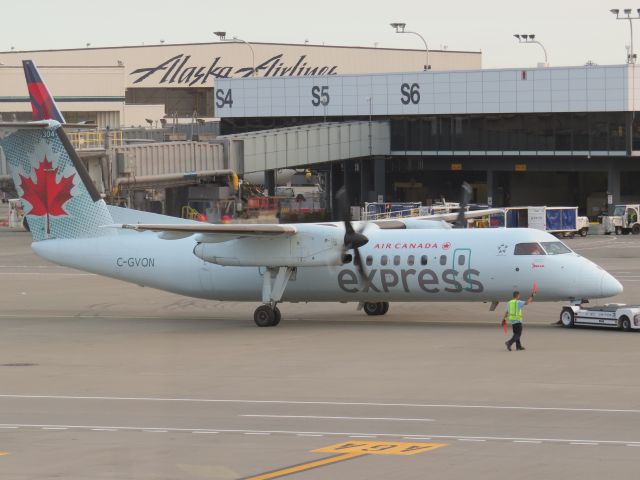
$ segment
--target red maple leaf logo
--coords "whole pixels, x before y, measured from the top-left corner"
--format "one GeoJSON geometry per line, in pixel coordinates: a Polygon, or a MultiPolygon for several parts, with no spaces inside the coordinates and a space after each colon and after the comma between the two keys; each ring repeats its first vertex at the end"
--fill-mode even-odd
{"type": "Polygon", "coordinates": [[[442,247],[445,250],[447,250],[451,248],[451,243],[449,242],[447,242],[443,244],[442,247]]]}
{"type": "Polygon", "coordinates": [[[23,199],[31,204],[31,210],[26,214],[37,216],[47,215],[47,233],[49,233],[49,216],[61,216],[69,214],[63,208],[65,203],[72,198],[71,191],[73,187],[73,178],[75,174],[65,178],[61,178],[60,182],[56,184],[56,179],[58,168],[54,169],[52,163],[48,161],[45,155],[44,159],[41,163],[35,170],[36,178],[35,182],[29,177],[20,176],[23,193],[23,199]]]}

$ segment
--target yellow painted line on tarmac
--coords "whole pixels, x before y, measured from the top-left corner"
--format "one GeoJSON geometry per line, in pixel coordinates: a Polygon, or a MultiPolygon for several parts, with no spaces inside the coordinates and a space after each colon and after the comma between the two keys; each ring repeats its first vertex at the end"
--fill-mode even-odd
{"type": "Polygon", "coordinates": [[[1,451],[0,452],[0,456],[4,456],[9,455],[9,452],[1,451]]]}
{"type": "Polygon", "coordinates": [[[267,480],[277,478],[328,465],[368,455],[398,455],[405,456],[430,451],[447,445],[445,444],[416,442],[391,442],[364,441],[360,442],[345,442],[320,448],[312,451],[312,453],[334,453],[335,455],[319,460],[291,466],[281,469],[260,474],[246,478],[245,480],[267,480]]]}

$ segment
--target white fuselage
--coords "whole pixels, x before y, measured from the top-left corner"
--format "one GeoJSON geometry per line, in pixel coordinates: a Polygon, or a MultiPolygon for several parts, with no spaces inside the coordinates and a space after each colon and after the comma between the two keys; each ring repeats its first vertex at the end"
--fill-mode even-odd
{"type": "MultiPolygon", "coordinates": [[[[607,297],[621,292],[622,286],[605,271],[590,261],[572,252],[558,255],[514,255],[514,245],[527,242],[558,242],[552,235],[535,230],[523,229],[430,229],[388,230],[373,228],[366,231],[369,242],[360,250],[370,282],[361,282],[355,265],[299,267],[287,284],[282,300],[287,302],[328,301],[360,302],[369,301],[500,301],[511,298],[514,289],[529,295],[535,281],[537,285],[537,300],[553,301],[607,297]]],[[[177,240],[162,240],[153,232],[126,232],[102,237],[77,239],[53,239],[33,243],[34,250],[41,256],[58,264],[184,295],[206,299],[260,302],[265,267],[222,266],[204,261],[194,255],[194,249],[198,244],[193,236],[177,240]]],[[[207,248],[233,249],[233,243],[243,240],[232,240],[219,244],[210,244],[207,248]]],[[[335,238],[336,227],[327,227],[335,238]]]]}

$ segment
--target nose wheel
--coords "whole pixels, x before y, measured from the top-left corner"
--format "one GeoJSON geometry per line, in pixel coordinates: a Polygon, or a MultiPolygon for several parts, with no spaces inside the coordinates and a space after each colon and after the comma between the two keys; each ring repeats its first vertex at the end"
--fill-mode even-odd
{"type": "Polygon", "coordinates": [[[281,313],[279,309],[275,306],[267,305],[262,305],[255,310],[254,315],[254,321],[258,327],[271,327],[276,326],[280,323],[281,317],[281,313]]]}

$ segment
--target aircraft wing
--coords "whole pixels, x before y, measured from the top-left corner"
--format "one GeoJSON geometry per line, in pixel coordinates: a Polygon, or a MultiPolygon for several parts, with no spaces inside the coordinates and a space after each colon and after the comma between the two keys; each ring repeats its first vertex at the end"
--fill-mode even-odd
{"type": "MultiPolygon", "coordinates": [[[[464,213],[464,219],[483,217],[491,214],[502,213],[504,209],[496,208],[487,209],[468,211],[464,213]]],[[[458,216],[458,212],[451,213],[441,214],[437,214],[421,217],[415,217],[419,219],[430,220],[442,220],[450,222],[452,221],[456,221],[458,216]]]]}
{"type": "MultiPolygon", "coordinates": [[[[455,222],[458,218],[458,212],[452,212],[454,213],[436,214],[423,216],[409,217],[403,217],[375,220],[371,222],[375,224],[382,229],[446,229],[451,228],[448,222],[455,222]]],[[[472,218],[476,218],[503,212],[500,208],[487,209],[470,211],[465,212],[464,219],[472,218]]]]}
{"type": "Polygon", "coordinates": [[[110,225],[108,227],[127,229],[141,232],[146,231],[151,231],[160,233],[162,238],[167,240],[185,238],[194,234],[198,235],[198,241],[205,243],[213,243],[224,242],[230,240],[244,238],[270,238],[280,236],[290,236],[298,232],[294,225],[280,224],[211,224],[198,222],[191,224],[132,224],[110,225]]]}

